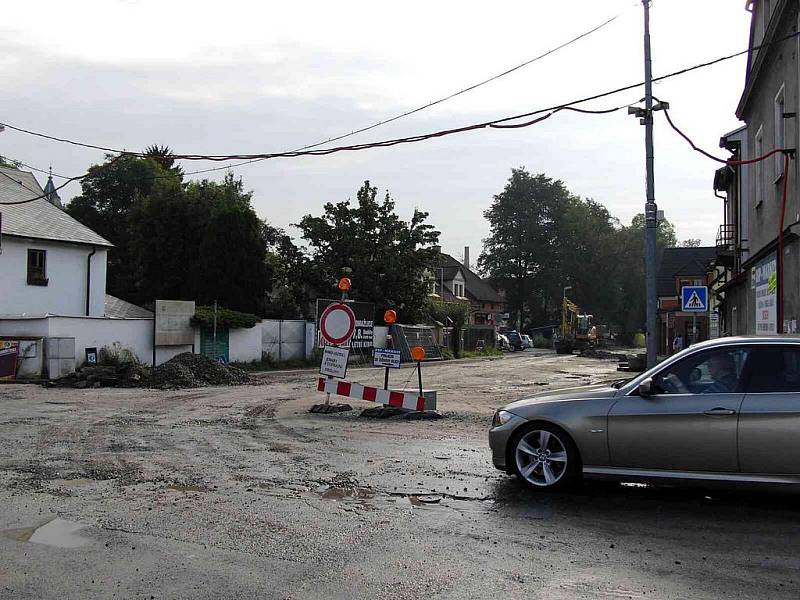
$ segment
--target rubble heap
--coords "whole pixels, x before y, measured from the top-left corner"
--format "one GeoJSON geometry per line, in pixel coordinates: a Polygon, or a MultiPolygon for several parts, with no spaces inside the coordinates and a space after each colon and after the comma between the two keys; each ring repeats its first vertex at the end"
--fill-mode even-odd
{"type": "Polygon", "coordinates": [[[79,388],[120,387],[136,387],[142,385],[148,376],[148,369],[139,363],[125,363],[118,365],[98,365],[86,366],[74,372],[48,383],[49,386],[79,388]]]}
{"type": "Polygon", "coordinates": [[[205,386],[238,385],[249,383],[251,378],[244,370],[228,365],[218,363],[205,356],[186,352],[178,355],[151,370],[148,379],[141,384],[145,387],[168,389],[201,387],[205,386]]]}
{"type": "Polygon", "coordinates": [[[85,366],[73,373],[47,383],[48,387],[91,388],[110,387],[145,387],[163,389],[175,389],[214,386],[247,384],[251,381],[250,377],[244,370],[228,365],[218,363],[206,356],[186,352],[178,355],[166,362],[152,369],[144,366],[137,362],[128,362],[117,365],[101,365],[85,366]]]}

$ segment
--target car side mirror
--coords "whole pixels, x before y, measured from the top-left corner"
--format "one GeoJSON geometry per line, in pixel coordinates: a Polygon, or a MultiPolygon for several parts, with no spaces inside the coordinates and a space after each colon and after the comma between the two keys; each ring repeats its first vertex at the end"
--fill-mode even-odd
{"type": "Polygon", "coordinates": [[[638,389],[639,395],[642,397],[650,397],[653,393],[653,383],[652,378],[648,378],[640,382],[638,389]]]}

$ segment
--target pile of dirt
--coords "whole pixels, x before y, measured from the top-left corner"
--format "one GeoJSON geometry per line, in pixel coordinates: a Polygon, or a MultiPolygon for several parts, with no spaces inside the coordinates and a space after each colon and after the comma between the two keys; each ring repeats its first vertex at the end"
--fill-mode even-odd
{"type": "Polygon", "coordinates": [[[604,360],[616,360],[620,361],[625,360],[625,354],[618,354],[607,351],[594,348],[586,348],[580,352],[580,357],[588,358],[592,358],[604,360]]]}
{"type": "Polygon", "coordinates": [[[142,382],[142,386],[146,387],[166,389],[191,388],[197,387],[246,384],[250,382],[250,377],[244,370],[228,365],[219,363],[203,355],[188,353],[183,353],[152,369],[148,378],[142,382]]]}
{"type": "Polygon", "coordinates": [[[125,363],[118,365],[95,365],[85,366],[72,373],[47,383],[49,387],[91,388],[110,387],[138,387],[148,378],[148,369],[139,363],[125,363]]]}

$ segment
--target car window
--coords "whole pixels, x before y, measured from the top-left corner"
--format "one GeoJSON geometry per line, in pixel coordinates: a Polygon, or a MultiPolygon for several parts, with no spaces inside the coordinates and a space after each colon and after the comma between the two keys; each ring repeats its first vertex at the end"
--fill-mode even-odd
{"type": "Polygon", "coordinates": [[[770,346],[772,347],[758,348],[754,349],[745,378],[747,392],[754,393],[785,392],[800,392],[800,349],[784,346],[770,346]]]}
{"type": "Polygon", "coordinates": [[[693,354],[671,365],[660,372],[653,379],[654,392],[658,394],[695,394],[730,393],[739,391],[743,371],[750,350],[746,348],[732,348],[728,347],[693,354]]]}

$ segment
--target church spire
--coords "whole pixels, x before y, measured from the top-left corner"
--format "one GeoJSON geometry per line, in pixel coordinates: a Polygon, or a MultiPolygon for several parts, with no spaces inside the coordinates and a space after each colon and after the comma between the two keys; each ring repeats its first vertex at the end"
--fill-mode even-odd
{"type": "Polygon", "coordinates": [[[44,189],[45,199],[52,204],[58,208],[63,210],[63,205],[59,196],[55,188],[52,176],[52,165],[49,169],[49,174],[47,183],[44,189]]]}

